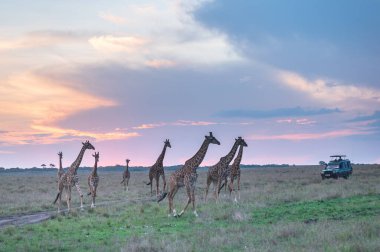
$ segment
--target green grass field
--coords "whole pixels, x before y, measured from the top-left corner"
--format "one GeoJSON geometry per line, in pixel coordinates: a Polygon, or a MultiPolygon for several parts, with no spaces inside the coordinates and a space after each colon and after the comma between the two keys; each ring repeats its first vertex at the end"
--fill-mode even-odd
{"type": "MultiPolygon", "coordinates": [[[[203,200],[206,174],[200,171],[197,186],[196,202],[199,218],[195,217],[189,209],[181,218],[167,218],[167,199],[159,204],[150,198],[150,188],[143,183],[148,177],[146,173],[132,173],[130,191],[125,194],[120,183],[120,174],[100,171],[100,184],[98,189],[97,208],[81,211],[74,209],[70,214],[54,215],[52,219],[41,223],[17,227],[11,225],[0,230],[0,251],[149,251],[348,251],[380,251],[380,166],[354,167],[354,175],[347,180],[343,179],[321,181],[319,173],[321,167],[262,168],[242,171],[242,182],[241,199],[237,205],[223,190],[220,202],[217,205],[211,196],[206,204],[203,200]]],[[[56,207],[51,204],[56,193],[55,174],[21,174],[1,176],[0,216],[43,211],[55,211],[56,207]]],[[[174,202],[178,212],[182,209],[186,200],[184,189],[178,192],[174,202]]],[[[86,174],[80,177],[81,189],[87,191],[86,174]]],[[[73,191],[73,207],[79,206],[79,198],[76,191],[73,191]]],[[[85,200],[86,206],[90,204],[89,196],[85,200]]]]}

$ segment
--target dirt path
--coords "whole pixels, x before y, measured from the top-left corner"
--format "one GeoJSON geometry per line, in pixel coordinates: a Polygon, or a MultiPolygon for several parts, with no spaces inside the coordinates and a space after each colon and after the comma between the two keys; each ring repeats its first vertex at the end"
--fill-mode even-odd
{"type": "Polygon", "coordinates": [[[46,212],[41,212],[39,213],[30,214],[24,215],[18,215],[14,216],[2,217],[0,219],[0,229],[5,228],[5,227],[10,225],[21,226],[28,224],[32,224],[41,222],[49,219],[52,217],[52,213],[46,212]]]}
{"type": "MultiPolygon", "coordinates": [[[[55,211],[36,212],[38,213],[22,214],[5,217],[0,217],[0,229],[4,228],[11,225],[17,226],[21,226],[29,224],[33,224],[45,221],[50,219],[58,213],[54,210],[55,211]]],[[[141,198],[129,199],[109,201],[101,202],[97,204],[97,206],[114,205],[114,204],[131,202],[130,203],[144,202],[153,201],[157,201],[157,198],[153,197],[143,197],[141,198]]],[[[67,213],[67,209],[62,209],[61,212],[63,213],[67,213]]],[[[90,205],[84,205],[84,208],[88,208],[90,205]]],[[[78,206],[71,209],[80,209],[78,206]]]]}

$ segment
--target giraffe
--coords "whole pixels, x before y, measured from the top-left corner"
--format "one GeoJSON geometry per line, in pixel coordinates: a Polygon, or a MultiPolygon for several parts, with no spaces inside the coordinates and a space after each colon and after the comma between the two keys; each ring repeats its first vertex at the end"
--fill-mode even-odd
{"type": "MultiPolygon", "coordinates": [[[[236,192],[235,192],[233,183],[235,178],[237,178],[238,190],[238,196],[240,201],[240,173],[241,175],[240,167],[241,159],[242,161],[243,149],[245,147],[247,147],[247,145],[240,145],[238,154],[235,159],[232,165],[230,165],[227,174],[227,176],[230,177],[230,182],[228,186],[230,192],[230,196],[233,190],[234,192],[234,201],[237,202],[236,196],[236,192]]],[[[227,179],[225,179],[225,184],[227,187],[227,179]]]]}
{"type": "Polygon", "coordinates": [[[60,152],[58,153],[59,159],[59,167],[57,172],[58,186],[59,184],[60,177],[64,174],[64,171],[62,165],[62,159],[63,155],[62,152],[60,152]]]}
{"type": "Polygon", "coordinates": [[[128,186],[130,177],[129,164],[130,160],[128,159],[126,159],[126,168],[124,172],[123,173],[123,181],[122,179],[121,184],[124,184],[124,191],[128,191],[128,186]]]}
{"type": "Polygon", "coordinates": [[[95,149],[92,144],[88,141],[84,142],[82,142],[82,147],[76,159],[71,165],[66,173],[61,176],[59,184],[59,189],[56,198],[53,203],[54,204],[55,204],[59,198],[58,211],[59,213],[60,211],[61,204],[61,200],[63,189],[65,189],[66,193],[66,197],[68,209],[69,212],[70,210],[71,194],[71,189],[74,185],[76,187],[78,192],[80,196],[81,204],[81,209],[83,209],[83,195],[80,189],[79,184],[79,179],[77,174],[77,170],[83,158],[84,154],[87,149],[90,149],[95,150],[95,149]]]}
{"type": "Polygon", "coordinates": [[[222,180],[225,179],[229,163],[231,162],[239,146],[247,146],[247,145],[243,138],[239,137],[235,140],[235,142],[230,151],[226,156],[222,157],[218,163],[213,166],[210,167],[208,171],[207,178],[207,182],[205,194],[205,201],[207,201],[207,197],[210,184],[213,183],[214,187],[214,193],[216,201],[218,201],[222,180]]]}
{"type": "Polygon", "coordinates": [[[163,165],[163,161],[166,153],[166,149],[167,147],[171,148],[171,145],[169,139],[164,140],[164,146],[162,151],[154,165],[150,167],[149,174],[149,178],[150,182],[146,184],[151,186],[151,197],[153,194],[153,188],[152,190],[153,184],[153,179],[157,180],[156,181],[156,195],[158,198],[159,194],[159,180],[160,176],[162,176],[163,182],[163,192],[167,191],[166,190],[166,183],[164,170],[163,165]]]}
{"type": "MultiPolygon", "coordinates": [[[[197,218],[198,215],[195,209],[195,186],[198,175],[196,170],[203,160],[210,144],[215,144],[220,145],[220,143],[213,135],[211,131],[208,136],[206,136],[200,148],[194,156],[185,162],[184,166],[174,172],[170,177],[170,190],[168,194],[169,208],[169,216],[174,215],[172,216],[178,217],[182,215],[187,208],[192,201],[193,213],[197,218]],[[187,203],[182,211],[177,215],[176,211],[173,207],[173,200],[176,193],[178,192],[179,188],[185,186],[188,197],[187,203]]],[[[159,201],[163,199],[163,196],[159,201]]]]}
{"type": "Polygon", "coordinates": [[[99,152],[94,152],[96,153],[92,155],[95,159],[94,167],[92,171],[88,177],[88,183],[90,191],[90,192],[87,194],[92,196],[92,201],[91,208],[94,208],[95,206],[95,199],[96,195],[97,187],[99,183],[99,177],[97,173],[97,166],[99,159],[99,152]]]}

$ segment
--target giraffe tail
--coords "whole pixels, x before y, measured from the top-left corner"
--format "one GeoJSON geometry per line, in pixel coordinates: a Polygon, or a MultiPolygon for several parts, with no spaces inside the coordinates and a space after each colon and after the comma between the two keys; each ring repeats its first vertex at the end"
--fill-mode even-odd
{"type": "Polygon", "coordinates": [[[91,195],[91,192],[88,192],[87,195],[91,195]]]}
{"type": "Polygon", "coordinates": [[[123,179],[120,184],[122,184],[125,180],[126,179],[123,179]]]}
{"type": "Polygon", "coordinates": [[[53,203],[54,205],[56,203],[61,193],[59,191],[53,203]]]}
{"type": "Polygon", "coordinates": [[[145,185],[151,185],[152,182],[150,182],[145,185]]]}
{"type": "Polygon", "coordinates": [[[167,195],[167,192],[164,192],[161,196],[157,201],[158,203],[164,199],[167,195]]]}

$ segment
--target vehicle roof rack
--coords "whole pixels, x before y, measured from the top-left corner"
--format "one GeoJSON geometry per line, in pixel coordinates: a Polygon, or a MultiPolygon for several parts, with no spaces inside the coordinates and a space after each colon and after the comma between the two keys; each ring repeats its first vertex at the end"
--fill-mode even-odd
{"type": "Polygon", "coordinates": [[[340,158],[338,157],[346,157],[346,155],[331,155],[330,157],[334,158],[336,157],[340,158]]]}

